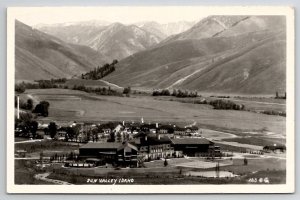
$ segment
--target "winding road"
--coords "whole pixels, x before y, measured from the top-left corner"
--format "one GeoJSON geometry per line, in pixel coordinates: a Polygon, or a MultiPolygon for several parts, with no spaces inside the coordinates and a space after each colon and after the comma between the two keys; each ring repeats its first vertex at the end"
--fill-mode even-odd
{"type": "Polygon", "coordinates": [[[53,179],[46,178],[51,174],[49,173],[44,173],[42,174],[36,174],[34,177],[35,179],[45,181],[47,182],[56,184],[61,185],[73,185],[67,182],[53,179]]]}

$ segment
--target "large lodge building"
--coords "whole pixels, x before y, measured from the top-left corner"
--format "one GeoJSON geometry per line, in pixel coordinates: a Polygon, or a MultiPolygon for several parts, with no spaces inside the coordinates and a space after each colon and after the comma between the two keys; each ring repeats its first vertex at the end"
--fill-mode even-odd
{"type": "MultiPolygon", "coordinates": [[[[81,159],[97,159],[101,164],[110,163],[116,166],[131,167],[138,167],[138,161],[139,159],[147,161],[156,159],[187,156],[194,157],[198,156],[205,157],[215,157],[220,156],[220,148],[211,141],[199,136],[197,137],[191,137],[191,133],[198,129],[194,128],[187,128],[175,129],[170,126],[163,126],[159,127],[156,123],[156,125],[138,126],[134,127],[134,131],[139,133],[134,134],[131,140],[120,142],[91,142],[84,145],[79,148],[79,155],[81,159]],[[180,131],[179,136],[181,137],[175,137],[176,130],[180,131]]],[[[132,127],[123,127],[123,130],[127,132],[129,130],[133,131],[132,127]]]]}

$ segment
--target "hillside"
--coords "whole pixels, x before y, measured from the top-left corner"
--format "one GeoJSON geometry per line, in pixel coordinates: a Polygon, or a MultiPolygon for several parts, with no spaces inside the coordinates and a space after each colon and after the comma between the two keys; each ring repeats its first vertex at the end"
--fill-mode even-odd
{"type": "Polygon", "coordinates": [[[90,48],[77,45],[70,45],[54,37],[37,30],[18,21],[15,21],[15,64],[16,74],[15,72],[16,79],[23,80],[29,80],[46,79],[64,77],[71,77],[80,74],[105,63],[106,61],[105,57],[90,48]]]}
{"type": "Polygon", "coordinates": [[[149,88],[178,88],[202,91],[224,93],[247,94],[273,94],[277,91],[285,92],[285,61],[286,57],[285,52],[286,40],[284,19],[277,17],[243,16],[241,17],[237,16],[233,17],[229,16],[218,19],[218,23],[210,17],[202,20],[193,27],[185,32],[171,37],[151,49],[137,53],[121,61],[117,66],[115,72],[103,79],[121,86],[127,86],[149,88]]]}
{"type": "Polygon", "coordinates": [[[161,39],[154,35],[149,33],[146,31],[134,25],[125,26],[125,25],[119,23],[115,23],[110,25],[103,31],[95,37],[88,41],[87,45],[96,50],[104,54],[104,55],[112,57],[117,59],[121,59],[140,51],[144,50],[158,43],[161,39]]]}
{"type": "Polygon", "coordinates": [[[284,17],[280,16],[210,16],[205,18],[197,23],[191,28],[183,32],[173,36],[171,36],[161,43],[176,41],[176,40],[195,39],[200,39],[214,37],[226,37],[235,36],[256,31],[261,31],[270,29],[271,30],[276,30],[281,29],[285,24],[284,17]]]}
{"type": "Polygon", "coordinates": [[[154,21],[148,21],[146,22],[142,22],[136,23],[137,26],[149,32],[158,36],[163,39],[164,39],[172,35],[178,34],[183,32],[187,30],[192,27],[195,23],[193,22],[181,21],[177,22],[173,22],[162,24],[158,23],[154,21]]]}
{"type": "Polygon", "coordinates": [[[157,44],[165,38],[141,28],[135,25],[126,25],[119,23],[111,23],[113,24],[101,23],[82,22],[80,23],[64,24],[60,24],[48,26],[39,26],[38,29],[59,38],[64,41],[70,43],[78,44],[88,46],[97,51],[106,57],[111,60],[116,59],[121,59],[140,51],[144,50],[152,46],[157,44]]]}

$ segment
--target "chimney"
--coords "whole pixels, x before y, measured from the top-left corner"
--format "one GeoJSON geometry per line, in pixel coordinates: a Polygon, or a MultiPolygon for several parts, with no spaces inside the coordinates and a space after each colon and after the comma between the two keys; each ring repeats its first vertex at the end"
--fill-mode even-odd
{"type": "Polygon", "coordinates": [[[157,134],[157,139],[160,140],[160,134],[157,134]]]}

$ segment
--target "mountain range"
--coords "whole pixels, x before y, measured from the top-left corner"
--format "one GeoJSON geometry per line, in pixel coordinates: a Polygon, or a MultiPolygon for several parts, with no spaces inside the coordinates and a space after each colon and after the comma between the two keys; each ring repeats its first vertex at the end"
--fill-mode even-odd
{"type": "Polygon", "coordinates": [[[37,30],[16,21],[16,77],[23,79],[32,79],[32,77],[69,77],[116,58],[120,60],[115,71],[103,79],[119,86],[128,86],[152,89],[175,88],[210,92],[244,94],[273,94],[277,91],[284,92],[286,83],[286,41],[285,18],[281,16],[209,16],[196,23],[192,22],[182,22],[165,25],[154,22],[144,22],[128,25],[119,23],[97,22],[58,24],[50,26],[40,25],[37,30]],[[36,75],[31,77],[31,70],[36,75]]]}
{"type": "Polygon", "coordinates": [[[154,21],[149,21],[145,22],[141,22],[134,24],[141,28],[149,32],[158,36],[163,39],[164,39],[172,35],[178,34],[187,30],[192,27],[195,23],[196,22],[181,21],[177,22],[173,22],[162,24],[158,23],[154,21]]]}
{"type": "Polygon", "coordinates": [[[67,78],[83,73],[105,63],[106,61],[104,56],[89,47],[73,44],[69,44],[50,35],[44,33],[22,23],[22,22],[15,20],[15,71],[16,69],[15,78],[21,80],[32,80],[56,78],[66,77],[67,78]]]}
{"type": "Polygon", "coordinates": [[[134,87],[151,88],[177,88],[210,92],[226,93],[269,94],[273,94],[277,91],[285,91],[285,84],[286,57],[285,53],[286,47],[285,18],[280,16],[211,16],[202,20],[186,31],[169,37],[154,47],[150,49],[137,53],[124,59],[119,63],[116,71],[104,79],[108,81],[123,86],[130,85],[134,87]]]}
{"type": "Polygon", "coordinates": [[[126,25],[119,23],[112,23],[94,20],[95,21],[88,21],[72,23],[63,23],[51,25],[38,25],[37,27],[39,30],[54,36],[66,42],[88,46],[92,48],[110,59],[116,59],[120,60],[137,52],[144,50],[157,44],[164,39],[172,34],[176,34],[186,30],[191,27],[194,23],[185,21],[165,24],[160,24],[156,22],[144,22],[126,25]]]}

